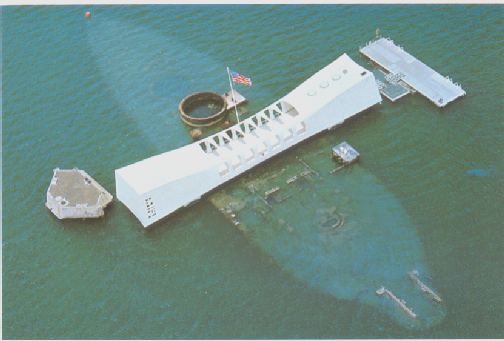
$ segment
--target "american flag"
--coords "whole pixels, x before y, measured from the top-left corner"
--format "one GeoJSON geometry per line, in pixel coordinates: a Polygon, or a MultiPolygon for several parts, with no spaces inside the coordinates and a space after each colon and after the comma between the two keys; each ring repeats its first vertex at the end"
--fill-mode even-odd
{"type": "Polygon", "coordinates": [[[252,84],[252,80],[249,78],[245,76],[231,70],[230,71],[230,75],[234,83],[243,84],[249,86],[253,85],[252,84]]]}

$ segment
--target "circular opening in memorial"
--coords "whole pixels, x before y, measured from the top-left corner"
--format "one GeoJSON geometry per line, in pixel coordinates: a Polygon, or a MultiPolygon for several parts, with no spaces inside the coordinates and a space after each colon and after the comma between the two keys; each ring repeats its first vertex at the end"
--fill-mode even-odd
{"type": "Polygon", "coordinates": [[[185,97],[180,103],[179,108],[181,119],[187,124],[191,126],[210,126],[224,119],[227,110],[225,98],[219,94],[211,92],[198,92],[185,97]]]}

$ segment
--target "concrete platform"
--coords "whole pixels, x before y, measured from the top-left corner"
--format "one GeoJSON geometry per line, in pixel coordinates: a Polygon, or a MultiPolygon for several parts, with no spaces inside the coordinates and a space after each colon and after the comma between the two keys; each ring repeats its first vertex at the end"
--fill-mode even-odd
{"type": "Polygon", "coordinates": [[[434,70],[405,51],[400,47],[394,44],[393,40],[386,38],[380,38],[369,43],[364,47],[360,49],[361,53],[394,75],[400,75],[401,80],[414,89],[426,97],[432,102],[439,107],[443,107],[457,98],[466,95],[465,91],[457,84],[453,82],[448,78],[444,77],[434,70]]]}
{"type": "Polygon", "coordinates": [[[56,167],[50,185],[47,191],[47,199],[46,206],[54,215],[60,219],[71,218],[94,218],[104,216],[103,210],[113,199],[112,195],[108,192],[84,171],[76,168],[68,170],[62,170],[56,167]]]}
{"type": "MultiPolygon", "coordinates": [[[[227,108],[227,110],[231,109],[235,106],[233,99],[232,93],[233,92],[229,91],[223,94],[223,95],[226,100],[227,108]]],[[[234,98],[236,101],[236,105],[238,106],[247,102],[247,100],[245,97],[235,90],[233,90],[234,94],[234,98]]]]}

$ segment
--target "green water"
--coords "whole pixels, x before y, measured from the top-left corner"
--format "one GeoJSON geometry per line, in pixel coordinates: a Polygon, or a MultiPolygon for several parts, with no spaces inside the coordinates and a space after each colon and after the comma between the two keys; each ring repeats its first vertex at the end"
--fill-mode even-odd
{"type": "MultiPolygon", "coordinates": [[[[2,38],[3,250],[3,338],[277,338],[504,337],[503,231],[504,173],[503,66],[504,6],[188,6],[2,7],[2,38]],[[361,152],[362,160],[354,172],[365,171],[376,186],[391,194],[408,218],[412,238],[416,240],[433,285],[444,300],[446,315],[440,323],[420,330],[407,328],[376,306],[325,292],[298,278],[271,257],[271,252],[234,227],[205,199],[145,231],[124,205],[115,200],[103,220],[59,221],[43,206],[53,168],[81,167],[114,194],[114,169],[190,142],[186,127],[178,119],[178,102],[190,92],[209,90],[223,93],[228,90],[226,66],[253,78],[254,87],[237,89],[250,100],[247,110],[252,113],[273,102],[345,51],[359,64],[370,67],[357,48],[373,37],[376,27],[436,70],[462,84],[468,95],[440,110],[418,94],[403,98],[394,104],[386,101],[333,131],[289,153],[284,158],[317,149],[318,139],[347,140],[361,152]],[[89,21],[83,17],[87,9],[94,14],[89,21]]],[[[378,202],[374,207],[371,189],[368,198],[370,213],[388,205],[378,202]]],[[[265,165],[265,171],[273,173],[281,158],[265,165]]],[[[224,187],[235,191],[236,182],[224,187]]]]}
{"type": "Polygon", "coordinates": [[[191,110],[190,115],[193,117],[201,118],[205,118],[215,114],[220,111],[218,107],[215,105],[200,105],[191,110]]]}
{"type": "Polygon", "coordinates": [[[446,314],[445,304],[434,304],[408,278],[407,273],[415,269],[430,286],[437,285],[430,275],[416,230],[407,213],[394,195],[383,186],[377,178],[364,167],[356,165],[331,173],[338,165],[329,158],[331,147],[340,134],[331,133],[320,135],[317,139],[305,142],[300,146],[271,161],[271,169],[257,168],[210,196],[210,200],[255,244],[273,258],[283,270],[317,290],[341,299],[351,300],[371,305],[389,315],[396,322],[408,329],[425,329],[441,322],[446,314]],[[418,317],[410,318],[389,299],[377,295],[376,290],[383,286],[405,301],[418,317]]]}

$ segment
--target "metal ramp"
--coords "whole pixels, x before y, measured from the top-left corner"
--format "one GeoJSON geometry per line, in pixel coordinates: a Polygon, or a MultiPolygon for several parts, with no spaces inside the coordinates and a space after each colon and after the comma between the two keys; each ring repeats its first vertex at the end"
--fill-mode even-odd
{"type": "Polygon", "coordinates": [[[386,74],[382,71],[376,69],[372,71],[375,77],[380,93],[388,99],[393,102],[411,93],[407,86],[401,84],[402,74],[386,74]]]}
{"type": "Polygon", "coordinates": [[[399,46],[395,45],[391,39],[385,38],[380,38],[370,42],[364,47],[360,49],[361,53],[392,74],[396,75],[400,75],[400,80],[426,97],[432,102],[439,107],[443,107],[457,98],[465,95],[466,93],[459,84],[454,83],[451,79],[444,77],[434,70],[405,51],[399,46]]]}

